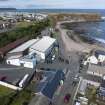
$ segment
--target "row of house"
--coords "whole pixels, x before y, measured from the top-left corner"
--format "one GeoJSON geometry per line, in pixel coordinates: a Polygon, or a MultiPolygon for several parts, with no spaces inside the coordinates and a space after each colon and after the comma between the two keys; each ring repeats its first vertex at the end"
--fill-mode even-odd
{"type": "Polygon", "coordinates": [[[54,51],[56,42],[56,39],[52,38],[48,36],[45,36],[40,39],[32,39],[26,42],[12,50],[8,52],[6,56],[6,60],[7,64],[15,65],[18,66],[22,66],[26,67],[33,68],[37,65],[35,64],[39,62],[44,62],[49,55],[54,51]]]}

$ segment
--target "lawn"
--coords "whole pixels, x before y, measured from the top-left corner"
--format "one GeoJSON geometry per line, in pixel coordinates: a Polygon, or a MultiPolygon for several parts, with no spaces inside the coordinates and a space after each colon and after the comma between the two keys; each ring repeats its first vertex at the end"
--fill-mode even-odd
{"type": "Polygon", "coordinates": [[[97,101],[96,103],[97,98],[96,94],[97,88],[95,86],[89,85],[91,86],[88,86],[86,90],[86,94],[85,94],[89,101],[89,103],[93,103],[97,105],[97,101]]]}
{"type": "Polygon", "coordinates": [[[17,94],[17,97],[16,95],[10,105],[23,105],[23,103],[29,103],[33,96],[34,95],[31,89],[32,89],[33,84],[34,84],[36,83],[32,83],[30,84],[24,89],[17,94]]]}
{"type": "Polygon", "coordinates": [[[2,86],[0,86],[0,105],[8,105],[8,103],[9,103],[11,98],[14,96],[15,93],[16,92],[6,87],[2,86]]]}
{"type": "Polygon", "coordinates": [[[0,97],[8,95],[14,92],[14,91],[6,87],[2,86],[0,86],[0,97]]]}

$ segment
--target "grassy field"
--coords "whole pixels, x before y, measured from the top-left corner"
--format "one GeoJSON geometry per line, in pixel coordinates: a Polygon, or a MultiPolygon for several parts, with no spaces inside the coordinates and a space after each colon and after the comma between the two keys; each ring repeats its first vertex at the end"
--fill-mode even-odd
{"type": "Polygon", "coordinates": [[[2,86],[0,86],[0,97],[3,96],[5,96],[11,94],[13,91],[14,93],[14,91],[6,87],[2,86]]]}
{"type": "Polygon", "coordinates": [[[21,22],[17,22],[16,24],[16,28],[27,27],[34,24],[34,22],[28,22],[25,21],[21,22]]]}

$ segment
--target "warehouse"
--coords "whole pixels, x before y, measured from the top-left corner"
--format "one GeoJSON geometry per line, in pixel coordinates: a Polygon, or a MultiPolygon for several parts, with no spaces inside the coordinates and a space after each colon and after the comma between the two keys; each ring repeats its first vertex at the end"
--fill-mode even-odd
{"type": "Polygon", "coordinates": [[[29,47],[38,41],[37,39],[32,39],[28,41],[16,48],[9,52],[8,51],[6,63],[11,65],[20,66],[31,68],[33,68],[35,66],[36,62],[36,58],[34,56],[34,59],[31,59],[31,55],[33,55],[32,53],[30,56],[28,55],[29,49],[29,47]]]}
{"type": "Polygon", "coordinates": [[[23,56],[28,54],[29,47],[38,41],[36,40],[38,39],[32,39],[28,41],[19,46],[12,50],[13,51],[8,52],[7,57],[14,56],[14,55],[18,55],[23,56]]]}
{"type": "Polygon", "coordinates": [[[39,60],[37,61],[43,60],[41,61],[45,61],[46,57],[51,53],[54,48],[55,42],[56,44],[56,39],[52,38],[48,36],[44,36],[43,38],[38,41],[36,41],[38,42],[34,44],[30,47],[30,51],[32,54],[32,52],[36,53],[37,57],[38,55],[39,60]]]}
{"type": "Polygon", "coordinates": [[[17,40],[1,48],[0,49],[0,58],[3,59],[6,54],[11,50],[15,48],[28,40],[28,37],[24,37],[22,38],[17,40]]]}

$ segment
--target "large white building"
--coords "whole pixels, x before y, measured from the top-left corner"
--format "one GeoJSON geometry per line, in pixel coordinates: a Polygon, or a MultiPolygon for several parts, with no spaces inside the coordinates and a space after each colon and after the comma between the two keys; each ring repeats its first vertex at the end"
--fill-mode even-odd
{"type": "Polygon", "coordinates": [[[6,63],[12,65],[21,66],[29,68],[34,68],[36,64],[36,58],[34,57],[35,58],[31,57],[34,55],[32,54],[33,55],[28,55],[29,53],[29,47],[36,43],[38,40],[39,39],[34,39],[30,40],[26,42],[18,47],[9,52],[8,51],[6,63]]]}
{"type": "Polygon", "coordinates": [[[56,39],[52,38],[48,36],[44,36],[43,38],[39,39],[34,39],[30,40],[16,48],[11,51],[7,54],[7,58],[6,63],[11,65],[20,66],[26,67],[29,68],[34,68],[36,66],[36,62],[41,61],[45,61],[46,57],[51,53],[54,47],[55,42],[56,44],[56,39]]]}
{"type": "Polygon", "coordinates": [[[43,38],[38,41],[36,42],[38,43],[33,44],[30,48],[30,53],[36,53],[37,57],[38,55],[39,60],[38,61],[40,60],[45,61],[46,57],[50,54],[53,49],[56,42],[56,39],[52,38],[48,36],[44,36],[43,38]]]}

